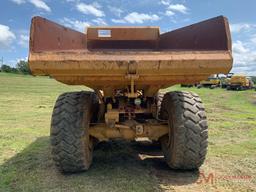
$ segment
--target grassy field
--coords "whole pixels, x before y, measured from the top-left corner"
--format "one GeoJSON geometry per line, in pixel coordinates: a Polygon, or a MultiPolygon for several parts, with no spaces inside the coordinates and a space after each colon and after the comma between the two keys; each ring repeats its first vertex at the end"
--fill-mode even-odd
{"type": "MultiPolygon", "coordinates": [[[[93,165],[89,171],[79,174],[63,175],[57,172],[51,158],[49,140],[49,131],[51,114],[54,103],[58,95],[64,92],[86,89],[85,87],[67,86],[47,77],[37,77],[0,73],[0,191],[6,192],[11,191],[65,191],[69,192],[76,191],[201,191],[256,191],[256,91],[245,91],[237,92],[218,89],[210,90],[211,89],[182,88],[198,93],[204,101],[208,116],[209,128],[209,148],[206,161],[199,171],[183,172],[169,169],[164,161],[159,147],[140,143],[116,142],[102,143],[95,149],[93,165]]],[[[167,90],[180,90],[181,88],[177,86],[167,90]]]]}

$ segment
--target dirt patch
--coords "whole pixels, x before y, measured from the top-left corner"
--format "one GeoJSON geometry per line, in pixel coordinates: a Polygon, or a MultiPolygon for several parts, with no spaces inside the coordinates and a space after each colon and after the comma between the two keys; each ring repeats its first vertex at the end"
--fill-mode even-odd
{"type": "Polygon", "coordinates": [[[248,189],[253,189],[254,185],[251,180],[247,180],[241,181],[236,179],[235,177],[245,175],[245,173],[238,174],[235,167],[229,166],[236,160],[229,159],[227,163],[221,158],[215,158],[215,161],[210,160],[206,160],[203,166],[199,170],[185,171],[174,170],[169,168],[165,161],[159,144],[155,144],[144,142],[127,142],[120,141],[116,142],[101,143],[98,147],[96,151],[100,152],[104,151],[104,153],[111,153],[111,159],[116,162],[118,162],[123,165],[127,164],[132,165],[138,167],[144,167],[145,171],[149,171],[150,176],[157,180],[158,185],[155,189],[155,191],[179,191],[183,192],[190,191],[234,191],[236,188],[240,190],[246,189],[247,184],[243,182],[249,182],[250,186],[248,189]]]}

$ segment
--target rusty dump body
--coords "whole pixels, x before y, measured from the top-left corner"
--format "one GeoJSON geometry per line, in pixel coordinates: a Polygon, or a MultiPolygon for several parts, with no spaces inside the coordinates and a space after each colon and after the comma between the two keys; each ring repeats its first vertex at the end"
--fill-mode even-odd
{"type": "Polygon", "coordinates": [[[223,16],[219,16],[205,21],[172,31],[160,34],[159,27],[88,27],[86,34],[65,27],[40,17],[34,17],[32,21],[30,39],[30,46],[29,63],[31,71],[35,75],[48,75],[63,83],[71,85],[85,85],[95,90],[103,90],[105,95],[111,95],[113,90],[123,88],[129,86],[132,78],[137,89],[144,90],[146,96],[152,96],[160,89],[179,83],[188,84],[196,83],[207,78],[211,74],[221,73],[226,74],[231,70],[232,66],[231,40],[229,26],[227,19],[223,16]]]}

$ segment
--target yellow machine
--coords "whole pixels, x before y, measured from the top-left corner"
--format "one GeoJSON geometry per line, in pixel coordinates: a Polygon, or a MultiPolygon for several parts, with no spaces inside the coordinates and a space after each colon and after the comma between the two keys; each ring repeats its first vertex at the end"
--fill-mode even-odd
{"type": "Polygon", "coordinates": [[[232,76],[227,87],[228,90],[244,90],[253,88],[253,84],[252,80],[248,77],[247,77],[244,75],[235,75],[233,76],[232,76]]]}
{"type": "Polygon", "coordinates": [[[196,87],[200,88],[203,87],[208,87],[212,89],[220,86],[221,81],[220,80],[218,77],[219,76],[212,75],[206,80],[200,81],[200,84],[196,87]]]}
{"type": "Polygon", "coordinates": [[[95,91],[86,91],[63,93],[57,100],[53,110],[51,126],[51,141],[53,158],[58,168],[63,172],[77,172],[86,170],[90,167],[93,157],[93,148],[98,142],[116,139],[134,140],[138,138],[147,138],[153,141],[160,141],[167,164],[172,168],[188,170],[198,168],[203,164],[207,150],[208,127],[205,110],[201,100],[197,94],[189,92],[176,91],[163,94],[158,90],[177,84],[192,84],[202,81],[212,74],[228,73],[232,67],[231,39],[228,21],[225,17],[221,16],[179,29],[161,34],[159,27],[88,27],[85,33],[81,33],[57,24],[44,18],[38,17],[33,18],[31,25],[29,63],[33,75],[48,75],[60,82],[70,85],[85,85],[95,91]]]}
{"type": "Polygon", "coordinates": [[[220,77],[220,84],[221,88],[227,88],[227,87],[229,84],[231,77],[235,74],[233,73],[228,73],[227,75],[220,77]]]}

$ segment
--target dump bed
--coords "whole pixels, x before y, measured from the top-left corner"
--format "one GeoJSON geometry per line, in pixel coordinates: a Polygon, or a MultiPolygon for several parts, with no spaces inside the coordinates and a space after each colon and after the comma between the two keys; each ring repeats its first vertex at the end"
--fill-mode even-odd
{"type": "Polygon", "coordinates": [[[232,69],[232,58],[230,33],[228,21],[225,17],[221,16],[208,20],[183,28],[161,34],[158,27],[88,27],[86,33],[82,33],[72,30],[40,17],[34,17],[32,21],[30,39],[30,46],[29,63],[31,70],[34,75],[49,75],[61,82],[72,85],[85,85],[95,89],[107,90],[124,87],[130,84],[129,75],[131,74],[135,76],[134,82],[137,89],[144,89],[150,90],[148,94],[153,94],[156,90],[180,83],[195,83],[205,79],[212,74],[221,73],[227,74],[232,69]]]}
{"type": "Polygon", "coordinates": [[[229,84],[237,84],[246,86],[246,84],[249,84],[249,81],[246,76],[242,75],[236,75],[232,76],[229,82],[231,83],[229,84]]]}

